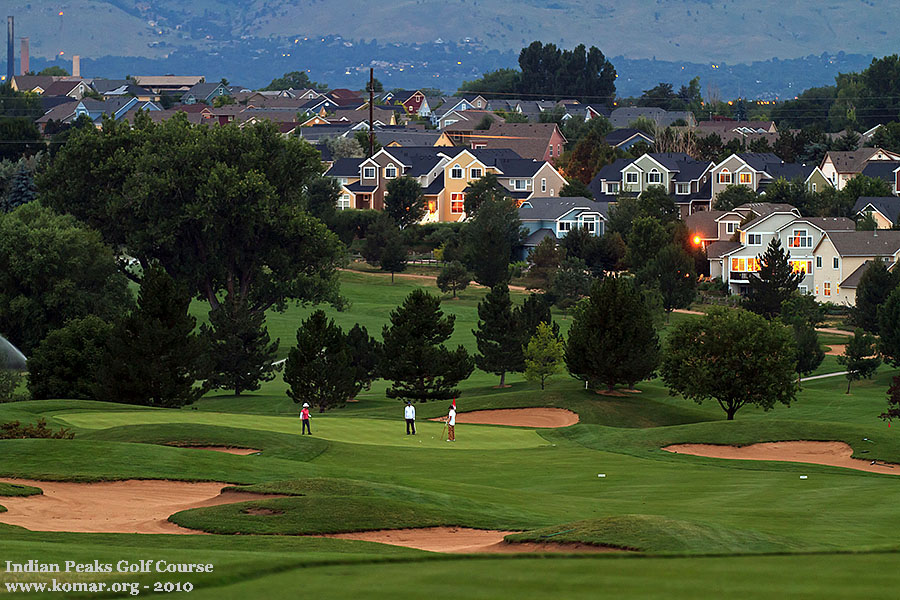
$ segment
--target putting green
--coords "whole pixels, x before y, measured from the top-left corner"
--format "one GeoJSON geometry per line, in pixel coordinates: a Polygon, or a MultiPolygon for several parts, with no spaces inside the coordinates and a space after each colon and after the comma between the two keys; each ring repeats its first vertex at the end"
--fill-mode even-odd
{"type": "MultiPolygon", "coordinates": [[[[392,420],[334,416],[315,416],[310,420],[314,436],[333,441],[360,444],[407,447],[445,447],[457,449],[506,449],[531,448],[549,444],[533,430],[475,425],[457,427],[457,443],[448,443],[440,440],[443,424],[425,421],[417,423],[418,436],[405,436],[405,423],[402,419],[392,420]]],[[[71,426],[86,429],[104,429],[128,425],[179,423],[220,426],[300,435],[300,420],[295,417],[284,417],[160,409],[152,410],[104,412],[65,412],[54,415],[57,419],[71,426]]]]}

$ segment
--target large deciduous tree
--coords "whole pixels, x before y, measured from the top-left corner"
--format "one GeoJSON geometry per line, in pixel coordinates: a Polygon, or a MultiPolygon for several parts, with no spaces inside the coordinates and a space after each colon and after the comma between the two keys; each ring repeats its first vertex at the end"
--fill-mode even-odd
{"type": "Polygon", "coordinates": [[[460,392],[456,387],[459,383],[470,376],[474,368],[474,361],[462,346],[450,351],[444,344],[453,333],[455,317],[451,315],[445,316],[440,309],[440,300],[420,288],[410,293],[404,301],[390,316],[391,324],[383,327],[382,361],[378,369],[382,377],[393,382],[387,391],[387,397],[415,401],[455,398],[460,392]]]}
{"type": "Polygon", "coordinates": [[[252,313],[284,309],[288,301],[338,301],[337,269],[345,255],[338,239],[321,222],[305,213],[304,189],[322,170],[318,153],[302,139],[283,137],[272,123],[256,124],[240,129],[235,126],[212,127],[192,126],[181,113],[161,123],[153,123],[144,113],[135,118],[134,126],[107,118],[101,129],[86,128],[76,131],[37,182],[44,200],[59,211],[69,212],[100,231],[109,244],[122,248],[146,269],[153,261],[161,265],[173,278],[216,310],[222,300],[247,305],[252,313]]]}
{"type": "Polygon", "coordinates": [[[618,383],[632,386],[637,382],[650,376],[658,365],[660,353],[658,336],[653,324],[653,320],[641,294],[632,279],[623,277],[609,277],[600,282],[594,282],[589,298],[583,301],[576,309],[566,346],[565,358],[567,367],[571,375],[593,386],[603,384],[611,391],[618,383]]]}
{"type": "Polygon", "coordinates": [[[688,308],[696,296],[697,276],[694,268],[695,260],[679,245],[671,243],[664,246],[650,262],[647,268],[643,271],[646,283],[657,286],[662,296],[663,307],[668,316],[673,309],[688,308]]]}
{"type": "Polygon", "coordinates": [[[476,215],[479,208],[486,200],[498,201],[509,197],[509,191],[500,184],[496,174],[489,172],[477,180],[469,184],[465,194],[464,205],[465,214],[467,219],[471,219],[476,215]]]}
{"type": "Polygon", "coordinates": [[[819,340],[818,335],[813,325],[803,322],[794,322],[792,327],[796,348],[796,368],[798,379],[798,387],[802,386],[800,382],[803,375],[808,375],[814,371],[823,362],[825,354],[824,349],[819,340]]]}
{"type": "Polygon", "coordinates": [[[780,314],[782,305],[796,291],[804,275],[800,272],[793,272],[787,254],[782,248],[779,237],[774,237],[768,246],[764,254],[758,257],[759,265],[759,271],[751,274],[749,281],[749,294],[746,305],[749,310],[763,316],[768,319],[772,319],[780,314]]]}
{"type": "Polygon", "coordinates": [[[531,382],[539,382],[543,391],[546,381],[559,372],[564,355],[564,344],[554,333],[551,327],[546,323],[540,323],[535,334],[529,341],[524,350],[525,369],[524,374],[526,379],[531,382]]]}
{"type": "Polygon", "coordinates": [[[714,309],[705,317],[680,323],[669,335],[661,370],[663,379],[671,392],[679,394],[698,403],[714,399],[725,412],[728,420],[732,420],[739,409],[750,404],[769,410],[777,403],[788,405],[795,399],[797,387],[794,378],[796,348],[789,328],[777,321],[769,322],[760,316],[741,309],[714,309]]]}
{"type": "Polygon", "coordinates": [[[384,202],[384,210],[398,225],[402,229],[422,220],[426,213],[426,206],[422,188],[416,179],[404,176],[390,180],[387,186],[384,202]]]}
{"type": "Polygon", "coordinates": [[[32,202],[8,214],[0,214],[0,332],[28,356],[49,331],[62,327],[67,321],[93,314],[104,320],[110,320],[122,314],[132,302],[126,280],[117,270],[114,254],[95,231],[85,228],[70,216],[57,214],[37,202],[32,202]]]}
{"type": "Polygon", "coordinates": [[[100,363],[96,395],[99,400],[162,407],[180,407],[193,402],[202,395],[203,390],[193,385],[201,374],[203,349],[201,341],[194,332],[196,319],[189,314],[190,296],[184,288],[178,285],[161,267],[151,264],[144,273],[135,309],[115,322],[100,363]]]}
{"type": "Polygon", "coordinates": [[[93,315],[89,315],[85,317],[71,320],[62,328],[51,331],[37,347],[28,359],[28,388],[33,399],[67,398],[94,399],[97,374],[107,341],[112,331],[112,325],[93,315]]]}
{"type": "Polygon", "coordinates": [[[886,361],[896,367],[900,367],[900,286],[897,286],[878,311],[880,339],[879,348],[886,361]]]}
{"type": "Polygon", "coordinates": [[[475,356],[475,364],[481,370],[499,375],[500,379],[499,387],[505,387],[505,377],[507,372],[520,370],[523,362],[522,345],[508,288],[505,284],[500,284],[491,289],[477,307],[479,320],[476,328],[473,332],[476,340],[478,352],[475,356]]]}
{"type": "Polygon", "coordinates": [[[756,192],[745,185],[732,184],[728,186],[717,195],[714,203],[715,210],[721,210],[728,211],[747,203],[759,201],[759,197],[756,192]]]}

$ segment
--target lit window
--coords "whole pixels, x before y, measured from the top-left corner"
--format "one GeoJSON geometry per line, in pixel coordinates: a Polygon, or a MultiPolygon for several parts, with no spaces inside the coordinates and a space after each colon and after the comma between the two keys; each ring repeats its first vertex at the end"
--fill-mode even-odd
{"type": "Polygon", "coordinates": [[[363,177],[367,179],[374,179],[376,176],[376,171],[375,167],[364,167],[363,172],[363,177]]]}
{"type": "Polygon", "coordinates": [[[483,172],[481,168],[471,168],[470,171],[470,178],[473,179],[479,179],[483,176],[483,172]]]}
{"type": "Polygon", "coordinates": [[[647,180],[649,184],[660,184],[662,181],[662,177],[660,172],[654,169],[649,172],[647,176],[647,180]]]}
{"type": "Polygon", "coordinates": [[[626,184],[637,184],[639,180],[638,173],[634,172],[626,172],[625,176],[625,180],[626,184]]]}
{"type": "Polygon", "coordinates": [[[731,174],[727,169],[723,169],[718,175],[718,180],[719,184],[732,184],[732,178],[731,174]]]}
{"type": "Polygon", "coordinates": [[[463,179],[463,168],[458,165],[454,165],[450,172],[450,177],[454,179],[463,179]]]}
{"type": "Polygon", "coordinates": [[[392,163],[386,167],[385,172],[385,177],[388,179],[392,179],[397,177],[397,169],[392,163]]]}
{"type": "Polygon", "coordinates": [[[541,181],[541,193],[546,192],[546,178],[542,178],[541,181]]]}
{"type": "Polygon", "coordinates": [[[826,296],[830,296],[831,294],[831,286],[830,282],[825,282],[824,285],[824,295],[826,296]]]}
{"type": "Polygon", "coordinates": [[[788,240],[788,248],[808,248],[812,247],[812,237],[807,235],[807,230],[803,229],[797,229],[793,231],[791,236],[788,240]]]}
{"type": "Polygon", "coordinates": [[[451,214],[462,214],[464,211],[464,193],[451,193],[451,214]]]}
{"type": "Polygon", "coordinates": [[[437,212],[437,201],[435,200],[429,200],[428,203],[428,213],[433,214],[437,212]]]}
{"type": "Polygon", "coordinates": [[[801,273],[806,274],[812,271],[812,260],[791,260],[790,265],[793,273],[801,273]]]}
{"type": "Polygon", "coordinates": [[[743,172],[739,174],[739,183],[747,185],[752,184],[752,173],[743,172]]]}

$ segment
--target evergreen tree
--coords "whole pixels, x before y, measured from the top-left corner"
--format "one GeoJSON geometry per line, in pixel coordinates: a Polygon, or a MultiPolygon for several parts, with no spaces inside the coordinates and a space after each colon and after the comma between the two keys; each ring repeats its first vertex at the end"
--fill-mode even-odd
{"type": "Polygon", "coordinates": [[[825,355],[824,349],[821,344],[814,326],[803,322],[795,322],[792,327],[796,349],[796,368],[798,379],[798,387],[802,387],[800,380],[803,375],[808,375],[817,369],[824,359],[825,355]]]}
{"type": "Polygon", "coordinates": [[[900,285],[888,297],[878,311],[879,333],[879,349],[887,362],[896,367],[900,367],[900,285]]]}
{"type": "Polygon", "coordinates": [[[782,248],[779,237],[773,237],[764,254],[758,257],[759,263],[759,271],[751,274],[749,281],[749,296],[745,306],[751,311],[761,315],[770,320],[780,314],[782,305],[796,291],[803,276],[801,272],[794,273],[788,260],[788,254],[782,248]]]}
{"type": "Polygon", "coordinates": [[[677,308],[688,308],[695,298],[697,282],[697,276],[694,270],[694,259],[679,245],[671,243],[663,247],[649,265],[649,282],[658,287],[662,297],[664,309],[667,315],[677,308]]]}
{"type": "Polygon", "coordinates": [[[278,338],[272,344],[265,323],[265,313],[252,313],[246,304],[226,300],[209,313],[209,324],[201,325],[201,336],[206,348],[205,368],[207,377],[205,389],[233,390],[235,396],[240,396],[242,392],[259,390],[261,381],[271,381],[275,376],[274,358],[279,344],[278,338]]]}
{"type": "Polygon", "coordinates": [[[28,203],[32,201],[36,198],[36,189],[32,173],[23,163],[9,183],[5,198],[0,194],[0,212],[10,212],[17,207],[28,203]]]}
{"type": "Polygon", "coordinates": [[[340,195],[340,187],[335,179],[331,177],[320,176],[312,179],[306,186],[306,209],[309,214],[317,218],[327,224],[331,223],[337,208],[337,202],[340,195]]]}
{"type": "Polygon", "coordinates": [[[508,288],[504,283],[493,288],[478,305],[478,317],[477,329],[473,330],[477,343],[478,353],[475,357],[475,364],[480,369],[500,376],[499,387],[505,387],[505,376],[507,372],[519,370],[523,362],[522,353],[522,345],[508,288]]]}
{"type": "Polygon", "coordinates": [[[540,381],[542,391],[545,389],[545,382],[554,375],[559,372],[564,355],[564,344],[554,333],[551,327],[546,323],[540,323],[535,334],[530,340],[524,350],[525,370],[524,374],[526,379],[531,382],[540,381]]]}
{"type": "Polygon", "coordinates": [[[426,206],[421,185],[413,178],[404,176],[390,180],[387,186],[384,202],[384,210],[397,224],[401,229],[421,221],[426,213],[426,206]]]}
{"type": "Polygon", "coordinates": [[[500,184],[495,173],[489,172],[482,177],[470,183],[465,194],[464,201],[464,207],[466,218],[471,219],[475,216],[479,207],[487,200],[498,201],[503,199],[509,197],[509,191],[500,184]]]}
{"type": "Polygon", "coordinates": [[[560,266],[553,274],[550,282],[549,289],[545,295],[548,300],[563,309],[570,307],[583,297],[589,293],[592,280],[586,264],[581,259],[574,258],[564,260],[560,266]]]}
{"type": "Polygon", "coordinates": [[[516,204],[510,199],[484,201],[474,218],[469,222],[465,230],[466,242],[466,262],[476,282],[487,287],[492,287],[509,281],[509,264],[512,259],[514,251],[522,239],[522,229],[516,204]]]}
{"type": "Polygon", "coordinates": [[[559,191],[559,197],[582,197],[593,201],[593,195],[589,187],[583,182],[574,178],[569,178],[566,183],[559,191]]]}
{"type": "Polygon", "coordinates": [[[396,233],[388,238],[385,245],[382,250],[379,262],[381,270],[391,273],[391,282],[394,283],[394,273],[406,270],[408,257],[408,252],[407,248],[403,243],[402,238],[397,231],[396,233]]]}
{"type": "Polygon", "coordinates": [[[385,213],[382,212],[378,214],[373,223],[368,226],[365,233],[365,239],[361,251],[363,258],[371,265],[380,265],[382,254],[389,243],[395,243],[400,240],[400,232],[395,222],[385,213]]]}
{"type": "Polygon", "coordinates": [[[352,351],[345,336],[339,327],[320,310],[316,310],[302,323],[297,332],[297,345],[290,350],[285,365],[283,379],[290,386],[286,394],[296,403],[307,402],[319,408],[319,412],[345,404],[358,390],[357,372],[353,365],[352,351]]]}
{"type": "Polygon", "coordinates": [[[346,339],[350,351],[352,367],[356,370],[356,390],[353,394],[353,398],[363,389],[369,390],[372,382],[377,378],[377,369],[381,351],[381,344],[369,335],[367,329],[357,323],[347,334],[346,339]]]}
{"type": "Polygon", "coordinates": [[[460,261],[453,261],[445,265],[437,277],[436,282],[439,289],[445,293],[452,290],[454,300],[457,298],[457,292],[465,290],[471,280],[471,276],[460,261]]]}
{"type": "Polygon", "coordinates": [[[169,275],[159,265],[151,265],[144,273],[135,309],[115,323],[106,345],[98,372],[98,383],[95,395],[99,400],[162,407],[180,407],[193,402],[202,395],[202,389],[193,386],[201,367],[203,347],[194,331],[196,320],[189,312],[191,297],[184,289],[178,287],[169,275]]]}
{"type": "Polygon", "coordinates": [[[565,354],[566,365],[571,375],[592,385],[605,384],[608,390],[612,390],[616,384],[633,384],[651,375],[657,366],[660,358],[659,340],[653,325],[653,320],[639,290],[631,279],[620,277],[610,277],[593,284],[590,297],[578,306],[569,333],[565,354]]]}
{"type": "Polygon", "coordinates": [[[549,236],[543,239],[538,245],[531,250],[527,258],[530,265],[528,272],[529,287],[538,289],[547,290],[565,255],[561,248],[557,244],[556,240],[549,236]]]}
{"type": "Polygon", "coordinates": [[[881,363],[881,358],[877,356],[876,341],[875,337],[861,329],[857,328],[854,332],[854,336],[849,341],[843,354],[837,357],[838,363],[845,366],[847,370],[848,387],[846,393],[850,393],[852,381],[864,378],[868,379],[872,377],[881,363]]]}
{"type": "Polygon", "coordinates": [[[879,327],[878,310],[898,285],[900,271],[890,272],[882,259],[876,259],[864,272],[858,283],[855,306],[852,311],[852,319],[854,324],[866,331],[875,334],[879,334],[879,327]]]}
{"type": "Polygon", "coordinates": [[[474,368],[474,361],[462,346],[450,351],[444,344],[453,333],[455,315],[444,316],[440,308],[440,300],[421,289],[416,289],[408,295],[403,304],[391,313],[391,325],[383,328],[383,343],[379,371],[382,377],[393,382],[386,392],[388,397],[416,401],[453,398],[459,395],[458,383],[470,376],[474,368]]]}
{"type": "Polygon", "coordinates": [[[559,337],[559,325],[552,320],[551,311],[551,306],[544,295],[532,293],[521,304],[515,308],[514,320],[519,328],[521,345],[525,346],[536,333],[539,324],[544,323],[550,326],[554,336],[559,337]]]}

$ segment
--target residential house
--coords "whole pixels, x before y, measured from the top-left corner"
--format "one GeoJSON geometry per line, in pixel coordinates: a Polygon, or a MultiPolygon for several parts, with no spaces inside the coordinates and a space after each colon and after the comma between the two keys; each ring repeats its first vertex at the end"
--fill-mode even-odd
{"type": "Polygon", "coordinates": [[[450,97],[443,97],[440,104],[431,104],[431,100],[429,100],[429,106],[431,106],[431,112],[430,117],[432,125],[438,127],[444,115],[454,111],[477,110],[489,110],[488,101],[479,95],[474,96],[450,97]]]}
{"type": "Polygon", "coordinates": [[[336,105],[345,106],[357,105],[364,101],[360,94],[351,90],[342,88],[338,88],[331,91],[326,94],[336,105]]]}
{"type": "Polygon", "coordinates": [[[519,156],[540,161],[551,161],[560,156],[567,141],[556,123],[500,123],[495,121],[487,131],[482,133],[475,132],[471,136],[467,145],[472,149],[486,148],[490,149],[509,148],[516,152],[519,156]]]}
{"type": "Polygon", "coordinates": [[[637,143],[642,142],[652,147],[655,142],[653,137],[637,129],[631,128],[625,128],[612,131],[604,137],[604,141],[611,146],[627,151],[637,143]]]}
{"type": "Polygon", "coordinates": [[[661,186],[671,196],[678,207],[682,218],[700,210],[709,210],[711,201],[709,173],[713,163],[696,160],[684,153],[647,153],[636,159],[619,159],[599,171],[589,185],[595,199],[613,201],[621,194],[636,196],[653,186],[661,186]]]}
{"type": "Polygon", "coordinates": [[[764,193],[766,187],[778,179],[792,180],[801,179],[812,192],[822,191],[825,186],[830,186],[830,182],[818,166],[795,163],[786,163],[773,153],[757,153],[745,152],[732,155],[713,167],[711,174],[712,194],[713,199],[730,185],[743,185],[758,193],[764,193]]]}
{"type": "Polygon", "coordinates": [[[857,216],[870,215],[875,219],[878,229],[891,229],[900,225],[900,198],[895,196],[883,197],[867,197],[859,197],[852,210],[852,214],[857,216]]]}
{"type": "Polygon", "coordinates": [[[583,197],[533,197],[521,203],[518,210],[520,220],[528,232],[520,251],[520,259],[526,259],[531,250],[548,237],[556,241],[568,234],[574,228],[579,227],[585,229],[593,235],[600,236],[604,234],[607,228],[609,203],[590,200],[583,197]]]}
{"type": "Polygon", "coordinates": [[[705,121],[699,121],[696,125],[697,133],[707,135],[711,133],[722,134],[728,133],[757,134],[777,134],[778,131],[774,121],[738,121],[731,119],[717,118],[717,119],[705,121]]]}
{"type": "Polygon", "coordinates": [[[227,86],[221,82],[217,83],[208,83],[202,82],[194,85],[186,92],[182,96],[182,103],[189,105],[198,103],[212,104],[215,98],[223,96],[230,96],[231,92],[227,86]]]}
{"type": "Polygon", "coordinates": [[[842,190],[848,181],[857,175],[862,173],[867,166],[874,162],[881,161],[900,161],[900,154],[892,152],[879,148],[861,148],[857,150],[845,151],[831,151],[827,152],[820,166],[821,171],[837,190],[842,190]]]}
{"type": "Polygon", "coordinates": [[[79,100],[83,98],[91,89],[89,85],[83,80],[57,80],[45,89],[43,96],[65,96],[79,100]]]}
{"type": "Polygon", "coordinates": [[[387,104],[400,104],[409,114],[418,115],[422,106],[425,101],[425,96],[420,90],[395,90],[384,95],[382,101],[387,104]]]}
{"type": "Polygon", "coordinates": [[[131,80],[118,80],[94,79],[91,83],[91,87],[104,98],[133,96],[142,101],[153,101],[155,102],[160,100],[160,94],[134,84],[131,80]]]}
{"type": "Polygon", "coordinates": [[[892,194],[896,196],[900,196],[900,162],[894,161],[873,161],[866,166],[860,174],[869,177],[882,179],[890,185],[892,194]]]}
{"type": "Polygon", "coordinates": [[[137,85],[150,90],[158,94],[180,94],[188,91],[196,84],[205,82],[205,77],[201,76],[184,76],[167,75],[163,76],[136,76],[132,77],[133,82],[137,85]]]}
{"type": "Polygon", "coordinates": [[[609,118],[611,125],[616,129],[629,127],[631,123],[640,118],[648,119],[660,127],[665,128],[679,123],[685,126],[692,127],[696,126],[697,122],[692,112],[688,111],[669,111],[656,107],[620,107],[611,111],[609,118]]]}
{"type": "MultiPolygon", "coordinates": [[[[718,242],[729,242],[735,234],[735,229],[726,234],[724,224],[719,222],[719,218],[725,216],[730,211],[712,210],[704,210],[695,212],[687,216],[683,220],[690,233],[691,240],[693,244],[706,250],[712,244],[718,242]]],[[[738,225],[738,220],[733,224],[738,225]]]]}
{"type": "Polygon", "coordinates": [[[12,78],[11,85],[13,91],[22,92],[30,92],[42,95],[60,77],[52,76],[24,75],[16,75],[12,78]]]}
{"type": "Polygon", "coordinates": [[[601,117],[608,119],[611,115],[611,110],[606,104],[583,104],[576,108],[576,112],[580,112],[583,111],[583,117],[586,122],[591,120],[592,118],[601,117]]]}
{"type": "Polygon", "coordinates": [[[86,115],[93,121],[95,125],[100,126],[104,115],[109,116],[118,121],[123,119],[129,111],[141,109],[147,111],[160,111],[161,107],[150,101],[141,101],[136,98],[126,98],[111,98],[103,101],[90,98],[83,98],[74,109],[74,120],[82,115],[86,115]]]}
{"type": "Polygon", "coordinates": [[[814,294],[817,301],[851,306],[855,306],[857,285],[863,273],[870,265],[871,261],[878,259],[891,263],[889,268],[894,268],[900,257],[900,230],[876,230],[874,231],[849,231],[829,232],[819,241],[814,250],[816,271],[814,294]]]}
{"type": "Polygon", "coordinates": [[[455,144],[469,147],[471,138],[475,135],[481,135],[495,123],[506,123],[505,119],[497,114],[487,111],[473,109],[464,111],[451,111],[442,118],[440,128],[455,144]]]}
{"type": "Polygon", "coordinates": [[[403,129],[405,130],[384,129],[376,128],[376,139],[380,145],[384,147],[399,146],[426,146],[449,147],[454,145],[445,132],[403,129]]]}

